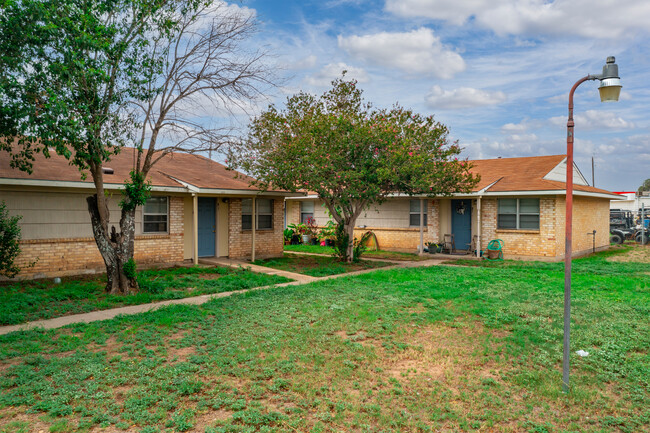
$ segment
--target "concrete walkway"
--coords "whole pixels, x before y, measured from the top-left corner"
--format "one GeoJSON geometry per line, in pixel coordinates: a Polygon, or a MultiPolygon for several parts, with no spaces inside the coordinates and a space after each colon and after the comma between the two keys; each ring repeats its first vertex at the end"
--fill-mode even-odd
{"type": "Polygon", "coordinates": [[[395,263],[389,266],[321,277],[316,277],[254,265],[249,262],[225,258],[208,258],[199,260],[200,264],[238,268],[249,268],[254,272],[262,273],[270,275],[279,275],[294,280],[290,282],[241,290],[178,299],[91,312],[82,314],[71,315],[45,320],[41,320],[15,325],[0,327],[0,336],[13,332],[37,328],[46,329],[53,329],[76,323],[86,323],[112,319],[118,316],[142,313],[154,310],[158,308],[170,305],[199,305],[215,299],[257,290],[263,290],[275,287],[281,287],[305,284],[317,281],[327,280],[373,272],[380,270],[403,268],[436,266],[445,260],[437,259],[418,261],[397,261],[383,260],[383,261],[395,263]]]}

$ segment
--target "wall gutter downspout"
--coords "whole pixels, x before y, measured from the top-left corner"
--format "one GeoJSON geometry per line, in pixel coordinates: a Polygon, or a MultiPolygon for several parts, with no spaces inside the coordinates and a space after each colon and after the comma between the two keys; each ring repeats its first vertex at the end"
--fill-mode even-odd
{"type": "Polygon", "coordinates": [[[252,224],[252,247],[251,262],[255,262],[256,237],[256,197],[253,197],[252,202],[252,221],[251,226],[252,224]]]}
{"type": "Polygon", "coordinates": [[[193,211],[193,261],[194,265],[198,265],[198,198],[197,194],[192,193],[193,211]]]}
{"type": "Polygon", "coordinates": [[[481,227],[482,223],[481,218],[481,201],[482,197],[480,194],[477,199],[477,233],[476,254],[477,258],[481,258],[481,227]]]}

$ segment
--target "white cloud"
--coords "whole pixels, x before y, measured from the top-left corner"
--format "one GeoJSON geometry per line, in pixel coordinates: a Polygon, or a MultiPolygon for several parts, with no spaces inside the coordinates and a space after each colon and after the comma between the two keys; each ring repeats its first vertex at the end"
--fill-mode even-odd
{"type": "Polygon", "coordinates": [[[504,102],[507,98],[504,92],[496,91],[488,91],[466,87],[462,87],[452,90],[443,90],[440,86],[436,85],[432,87],[431,92],[427,95],[426,100],[428,105],[434,108],[451,109],[470,108],[482,106],[498,104],[504,102]]]}
{"type": "Polygon", "coordinates": [[[532,34],[536,33],[558,35],[572,34],[601,39],[624,36],[638,30],[644,31],[650,18],[650,3],[646,0],[619,0],[615,2],[607,0],[489,0],[386,0],[385,9],[393,14],[407,18],[419,18],[424,17],[436,20],[444,20],[456,25],[462,25],[472,17],[478,25],[492,30],[498,34],[532,34]]]}
{"type": "Polygon", "coordinates": [[[369,63],[385,67],[396,68],[406,72],[411,75],[423,75],[446,79],[452,78],[456,73],[464,71],[466,66],[462,57],[457,53],[445,47],[431,29],[425,28],[420,28],[411,32],[395,33],[383,32],[360,36],[338,37],[338,45],[353,56],[369,63]]]}
{"type": "Polygon", "coordinates": [[[307,77],[306,81],[309,85],[316,86],[329,86],[334,79],[341,76],[343,70],[347,70],[346,77],[348,80],[349,78],[356,79],[360,84],[368,81],[368,75],[364,69],[347,65],[347,64],[340,62],[338,63],[331,63],[326,65],[317,73],[311,76],[307,77]]]}
{"type": "Polygon", "coordinates": [[[501,128],[501,132],[506,133],[522,133],[527,131],[529,127],[528,123],[523,122],[516,124],[512,123],[504,124],[501,128]]]}
{"type": "MultiPolygon", "coordinates": [[[[588,110],[586,112],[574,115],[574,119],[576,128],[585,129],[618,129],[616,130],[633,129],[637,127],[633,122],[629,122],[618,116],[614,112],[595,110],[588,110]]],[[[566,127],[567,116],[559,116],[548,119],[553,125],[557,126],[566,127]]]]}
{"type": "Polygon", "coordinates": [[[298,60],[288,65],[289,68],[295,70],[308,69],[312,68],[316,65],[317,61],[317,57],[314,55],[309,55],[298,60]]]}

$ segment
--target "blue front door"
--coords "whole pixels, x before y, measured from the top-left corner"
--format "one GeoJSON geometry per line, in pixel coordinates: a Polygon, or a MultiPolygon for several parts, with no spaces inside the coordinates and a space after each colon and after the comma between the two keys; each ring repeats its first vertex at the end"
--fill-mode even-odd
{"type": "Polygon", "coordinates": [[[215,198],[198,198],[198,255],[201,257],[211,257],[215,256],[215,241],[216,215],[215,198]]]}
{"type": "Polygon", "coordinates": [[[454,234],[455,245],[456,249],[466,249],[471,242],[471,200],[467,199],[463,200],[451,200],[451,214],[452,212],[451,222],[452,234],[454,234]]]}

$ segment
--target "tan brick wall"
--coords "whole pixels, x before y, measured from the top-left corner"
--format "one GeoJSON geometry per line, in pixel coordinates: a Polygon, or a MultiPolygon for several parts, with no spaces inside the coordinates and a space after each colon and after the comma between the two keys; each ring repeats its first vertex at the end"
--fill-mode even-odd
{"type": "MultiPolygon", "coordinates": [[[[609,212],[610,204],[608,200],[592,198],[576,197],[574,195],[572,234],[572,243],[573,255],[576,256],[587,254],[593,251],[593,236],[590,234],[596,229],[596,250],[601,250],[609,247],[609,212]]],[[[556,229],[559,235],[557,245],[558,256],[564,257],[565,249],[565,202],[564,197],[558,197],[556,206],[558,217],[556,223],[556,229]]]]}
{"type": "MultiPolygon", "coordinates": [[[[23,267],[23,271],[17,276],[21,278],[38,278],[101,272],[105,271],[104,263],[97,248],[94,238],[90,237],[80,238],[34,239],[21,241],[21,253],[17,261],[18,266],[23,267]],[[26,265],[36,260],[36,264],[32,268],[26,265]]],[[[183,199],[179,197],[170,197],[170,209],[169,234],[143,235],[136,236],[135,245],[135,259],[138,264],[171,263],[183,261],[183,199]]]]}
{"type": "MultiPolygon", "coordinates": [[[[546,258],[558,260],[563,259],[565,246],[565,201],[563,196],[540,198],[540,231],[512,230],[497,230],[497,199],[482,199],[482,226],[481,247],[484,251],[488,242],[493,239],[502,239],[504,243],[504,257],[509,258],[546,258]]],[[[592,252],[593,238],[590,233],[596,229],[596,249],[600,250],[609,247],[609,200],[575,197],[574,202],[573,231],[573,240],[572,245],[575,256],[592,252]]]]}
{"type": "MultiPolygon", "coordinates": [[[[273,221],[273,230],[256,230],[255,243],[256,258],[279,256],[283,254],[284,207],[284,202],[282,199],[274,198],[273,221]]],[[[241,199],[231,199],[229,207],[229,258],[251,258],[252,236],[252,230],[242,230],[241,217],[241,199]]]]}
{"type": "Polygon", "coordinates": [[[287,224],[298,224],[300,221],[300,202],[293,200],[287,200],[287,224]]]}

